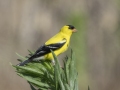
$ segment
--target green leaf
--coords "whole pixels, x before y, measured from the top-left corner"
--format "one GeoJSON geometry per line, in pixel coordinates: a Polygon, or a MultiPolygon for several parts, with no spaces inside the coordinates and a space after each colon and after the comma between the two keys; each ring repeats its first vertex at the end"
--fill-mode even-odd
{"type": "Polygon", "coordinates": [[[68,84],[65,84],[65,90],[71,90],[68,84]]]}
{"type": "MultiPolygon", "coordinates": [[[[61,67],[56,56],[52,50],[51,50],[53,57],[55,61],[55,66],[57,67],[58,71],[62,71],[61,70],[61,67]]],[[[60,72],[60,73],[61,73],[62,72],[60,72]]]]}
{"type": "Polygon", "coordinates": [[[57,84],[58,82],[61,88],[61,90],[65,90],[65,88],[62,81],[61,77],[62,73],[61,75],[62,71],[60,70],[62,70],[59,63],[57,58],[53,51],[51,50],[53,56],[55,61],[55,71],[54,69],[55,73],[55,77],[56,75],[55,80],[56,84],[55,82],[56,86],[56,90],[58,90],[57,87],[58,89],[57,84]],[[57,82],[56,83],[56,81],[57,81],[57,82]]]}
{"type": "Polygon", "coordinates": [[[65,88],[62,81],[60,77],[59,76],[59,81],[61,89],[61,90],[65,90],[65,88]]]}
{"type": "Polygon", "coordinates": [[[36,69],[32,68],[19,66],[14,66],[13,64],[13,67],[17,68],[15,69],[20,69],[16,72],[23,73],[30,73],[28,74],[32,73],[36,75],[44,74],[42,72],[38,72],[36,69]]]}
{"type": "Polygon", "coordinates": [[[72,59],[68,58],[67,59],[64,64],[64,70],[67,83],[69,83],[69,71],[70,65],[69,67],[71,60],[72,59]]]}
{"type": "Polygon", "coordinates": [[[58,84],[61,72],[59,63],[56,56],[52,50],[51,50],[54,60],[55,60],[54,73],[55,79],[54,77],[55,85],[56,90],[58,90],[58,84]]]}
{"type": "Polygon", "coordinates": [[[18,73],[18,75],[24,78],[28,81],[34,85],[39,87],[39,88],[43,87],[41,88],[49,88],[49,85],[45,83],[43,83],[34,79],[27,76],[25,76],[21,74],[18,73]]]}
{"type": "Polygon", "coordinates": [[[74,66],[75,68],[74,63],[74,54],[72,50],[71,51],[71,58],[70,67],[69,76],[70,82],[70,86],[73,90],[74,86],[75,73],[76,75],[75,70],[74,66]]]}

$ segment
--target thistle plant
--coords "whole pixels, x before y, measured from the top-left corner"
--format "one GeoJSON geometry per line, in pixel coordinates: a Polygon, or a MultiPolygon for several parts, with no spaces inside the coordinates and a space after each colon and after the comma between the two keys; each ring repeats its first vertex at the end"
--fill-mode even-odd
{"type": "MultiPolygon", "coordinates": [[[[75,67],[75,58],[74,53],[71,49],[71,56],[69,57],[66,56],[64,60],[64,64],[62,68],[60,64],[61,63],[59,63],[57,58],[53,51],[51,51],[53,55],[55,61],[55,65],[52,65],[50,61],[44,60],[46,61],[35,62],[29,63],[23,66],[17,66],[13,65],[13,66],[16,70],[17,75],[18,75],[23,78],[26,79],[29,84],[30,84],[31,90],[78,90],[78,80],[77,78],[78,74],[75,67]]],[[[18,54],[19,55],[21,59],[17,59],[20,61],[26,60],[29,57],[23,57],[18,54]]],[[[29,56],[33,55],[34,52],[28,51],[30,52],[29,56]]]]}

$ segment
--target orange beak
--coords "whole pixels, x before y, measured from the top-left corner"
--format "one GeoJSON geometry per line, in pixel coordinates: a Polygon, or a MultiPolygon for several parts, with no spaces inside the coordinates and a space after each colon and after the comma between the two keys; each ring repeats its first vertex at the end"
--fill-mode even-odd
{"type": "Polygon", "coordinates": [[[77,30],[75,29],[73,29],[72,32],[77,32],[77,30]]]}

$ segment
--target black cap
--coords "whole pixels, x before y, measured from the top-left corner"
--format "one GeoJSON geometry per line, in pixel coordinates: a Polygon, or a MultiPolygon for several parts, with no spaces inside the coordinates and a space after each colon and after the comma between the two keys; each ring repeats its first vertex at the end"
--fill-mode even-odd
{"type": "Polygon", "coordinates": [[[71,30],[76,28],[72,25],[66,25],[70,27],[68,28],[71,29],[71,30]]]}

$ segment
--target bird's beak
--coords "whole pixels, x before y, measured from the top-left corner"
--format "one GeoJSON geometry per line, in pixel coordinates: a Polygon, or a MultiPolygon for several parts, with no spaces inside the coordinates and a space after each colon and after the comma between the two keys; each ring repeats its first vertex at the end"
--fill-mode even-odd
{"type": "Polygon", "coordinates": [[[77,30],[75,29],[73,29],[72,32],[77,32],[77,30]]]}

